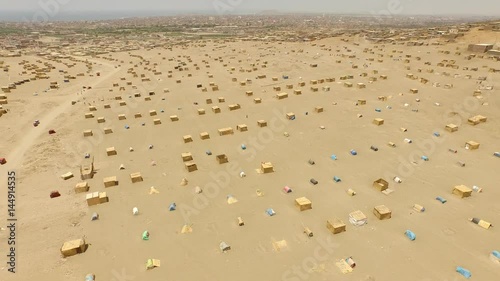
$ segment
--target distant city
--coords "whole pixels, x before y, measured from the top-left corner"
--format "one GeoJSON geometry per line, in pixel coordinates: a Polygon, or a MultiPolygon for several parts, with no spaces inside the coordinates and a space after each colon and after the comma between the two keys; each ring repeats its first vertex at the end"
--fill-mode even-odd
{"type": "MultiPolygon", "coordinates": [[[[292,14],[303,15],[340,15],[357,17],[358,16],[372,16],[372,14],[362,13],[355,14],[351,13],[332,12],[326,13],[294,12],[290,12],[274,10],[258,10],[255,11],[238,9],[233,11],[228,11],[221,14],[214,10],[189,10],[169,11],[165,10],[145,11],[138,10],[122,11],[60,11],[55,15],[50,17],[50,21],[85,21],[108,20],[131,18],[163,17],[172,16],[201,15],[288,15],[292,14]]],[[[42,17],[36,17],[37,10],[0,11],[0,22],[30,22],[47,21],[42,17]]],[[[471,21],[500,19],[500,16],[470,15],[465,14],[433,15],[412,15],[407,14],[403,15],[391,15],[391,17],[410,17],[414,16],[437,17],[450,17],[462,20],[473,20],[471,21]]]]}

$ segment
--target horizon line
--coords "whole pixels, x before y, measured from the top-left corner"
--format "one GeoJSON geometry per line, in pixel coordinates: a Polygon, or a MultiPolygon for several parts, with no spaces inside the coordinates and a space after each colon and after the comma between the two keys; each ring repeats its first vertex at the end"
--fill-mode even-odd
{"type": "MultiPolygon", "coordinates": [[[[235,12],[230,12],[221,14],[210,10],[136,10],[76,10],[62,11],[55,16],[46,20],[29,20],[31,13],[36,13],[41,10],[33,9],[26,10],[20,10],[0,11],[0,15],[3,14],[11,14],[5,18],[0,20],[0,23],[24,23],[69,22],[96,21],[114,21],[126,19],[133,19],[164,18],[180,16],[207,16],[211,17],[244,16],[289,16],[293,15],[328,16],[341,16],[370,17],[377,16],[377,13],[357,12],[314,12],[302,11],[298,12],[290,11],[280,11],[271,9],[254,11],[250,10],[235,12]],[[78,18],[72,19],[67,17],[73,15],[79,15],[78,18]],[[25,14],[19,17],[12,15],[12,13],[25,14]],[[94,15],[89,15],[90,12],[94,15]]],[[[428,14],[422,13],[420,14],[408,14],[380,15],[388,18],[387,19],[421,17],[435,18],[446,17],[460,19],[468,18],[473,19],[483,18],[489,21],[500,21],[500,15],[469,14],[455,13],[444,13],[428,14]]]]}
{"type": "MultiPolygon", "coordinates": [[[[215,15],[219,16],[228,15],[251,15],[261,13],[267,13],[271,12],[278,15],[281,14],[308,14],[331,15],[371,15],[377,12],[339,12],[333,11],[329,12],[315,11],[291,11],[271,9],[253,10],[241,10],[240,12],[234,11],[235,12],[228,11],[224,13],[219,13],[211,9],[209,10],[184,9],[168,10],[141,10],[131,9],[109,10],[100,10],[71,10],[59,11],[58,14],[71,13],[120,13],[124,12],[147,13],[182,13],[186,14],[197,13],[201,13],[205,15],[215,15]]],[[[390,16],[450,16],[471,16],[494,17],[500,17],[500,12],[496,12],[499,14],[469,14],[466,12],[461,12],[449,13],[441,12],[439,13],[417,13],[413,14],[409,13],[391,14],[390,16]]],[[[19,12],[36,12],[42,9],[6,9],[0,12],[0,13],[19,12]]]]}

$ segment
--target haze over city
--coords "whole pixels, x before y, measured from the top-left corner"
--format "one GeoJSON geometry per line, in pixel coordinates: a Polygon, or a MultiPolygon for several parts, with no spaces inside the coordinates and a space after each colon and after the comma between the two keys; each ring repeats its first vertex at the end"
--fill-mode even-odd
{"type": "Polygon", "coordinates": [[[356,0],[346,1],[334,0],[330,1],[320,0],[303,1],[299,0],[275,0],[271,1],[261,0],[235,0],[231,1],[221,0],[199,0],[181,1],[145,0],[141,1],[129,0],[90,0],[86,1],[74,0],[19,0],[13,1],[1,0],[0,19],[16,20],[11,14],[5,12],[9,11],[26,12],[46,9],[50,11],[58,10],[55,19],[64,18],[67,14],[83,16],[91,20],[93,13],[101,17],[106,14],[111,17],[122,16],[155,16],[168,15],[173,13],[236,14],[258,13],[264,11],[273,11],[277,13],[310,13],[343,14],[371,14],[385,12],[395,15],[482,15],[487,16],[500,15],[500,2],[495,0],[460,1],[450,0],[356,0]],[[56,8],[53,3],[57,3],[56,8]]]}

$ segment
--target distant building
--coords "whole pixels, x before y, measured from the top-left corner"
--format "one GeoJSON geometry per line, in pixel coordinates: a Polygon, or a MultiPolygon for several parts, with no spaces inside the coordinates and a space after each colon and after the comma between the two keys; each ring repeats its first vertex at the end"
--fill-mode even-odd
{"type": "Polygon", "coordinates": [[[493,49],[493,44],[470,44],[468,47],[468,51],[474,52],[485,53],[492,49],[493,49]]]}

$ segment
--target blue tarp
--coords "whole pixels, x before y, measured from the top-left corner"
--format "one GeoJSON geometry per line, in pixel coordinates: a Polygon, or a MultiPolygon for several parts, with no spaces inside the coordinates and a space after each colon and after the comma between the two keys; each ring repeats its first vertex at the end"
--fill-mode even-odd
{"type": "Polygon", "coordinates": [[[174,211],[176,208],[176,204],[175,203],[171,203],[169,207],[169,211],[174,211]]]}
{"type": "Polygon", "coordinates": [[[435,198],[437,199],[435,200],[437,200],[444,204],[445,202],[446,204],[447,200],[439,196],[435,198]]]}
{"type": "Polygon", "coordinates": [[[471,272],[468,270],[460,266],[457,266],[456,268],[456,272],[460,273],[462,275],[466,278],[467,278],[467,279],[471,277],[471,272]]]}
{"type": "Polygon", "coordinates": [[[411,231],[410,230],[406,230],[405,233],[406,236],[412,241],[414,241],[416,239],[416,235],[411,231]]]}

